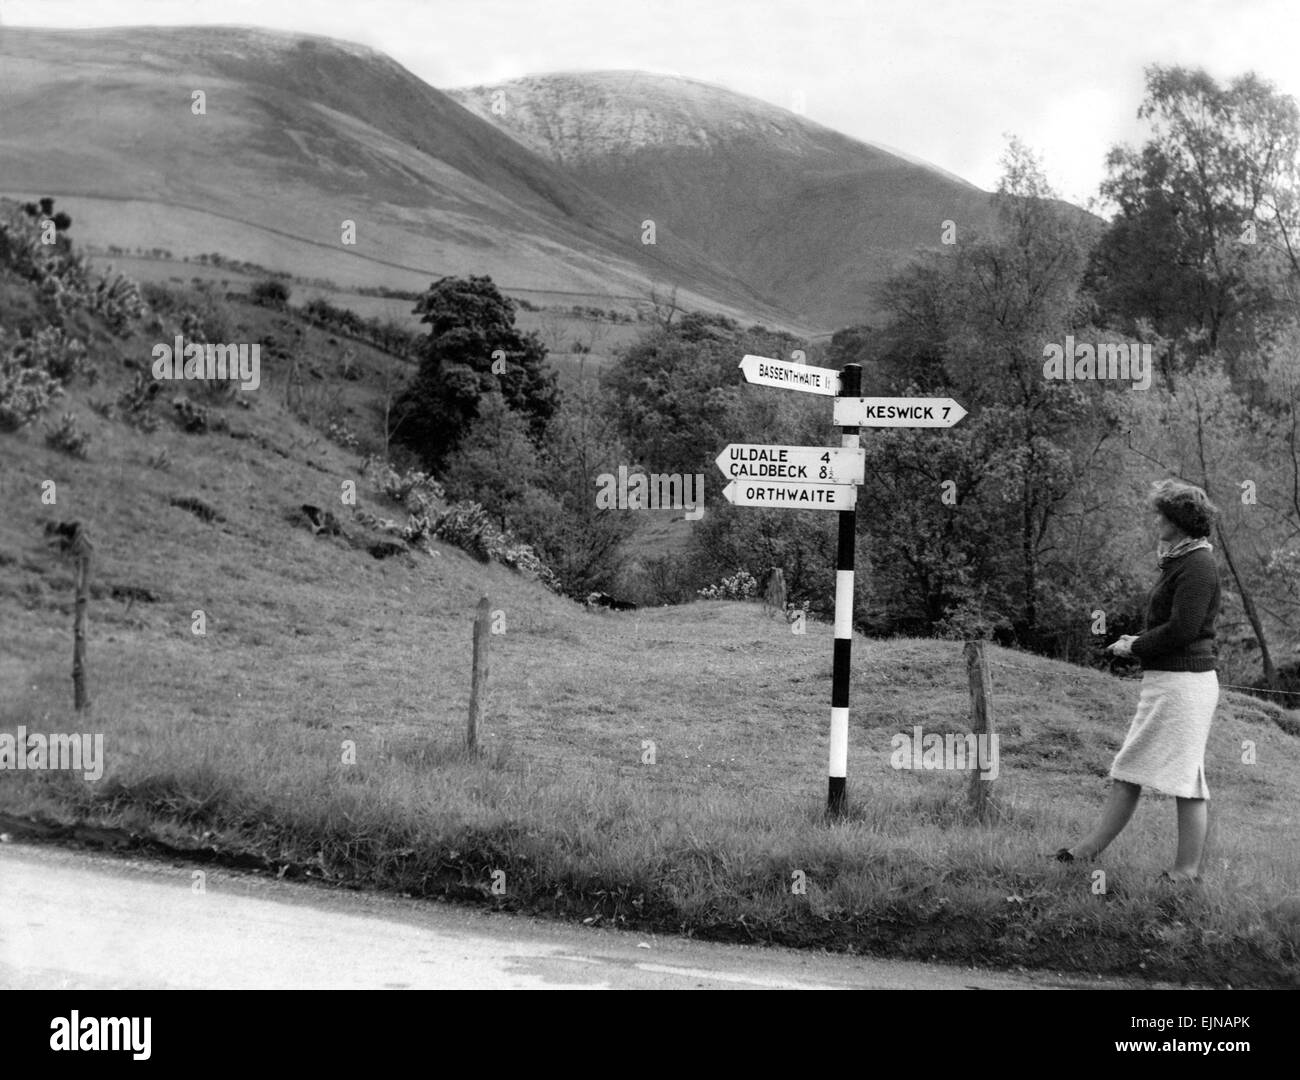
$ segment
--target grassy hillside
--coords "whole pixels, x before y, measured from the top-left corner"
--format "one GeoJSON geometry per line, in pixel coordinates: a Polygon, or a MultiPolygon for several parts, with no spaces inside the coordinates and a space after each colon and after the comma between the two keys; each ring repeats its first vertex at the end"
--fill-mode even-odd
{"type": "MultiPolygon", "coordinates": [[[[401,514],[360,476],[357,457],[299,418],[342,415],[373,439],[368,411],[390,358],[302,323],[295,315],[235,302],[230,338],[266,344],[262,388],[210,406],[230,428],[190,435],[172,421],[169,386],[152,435],[93,411],[128,387],[158,336],[142,323],[123,339],[81,314],[98,378],[74,383],[50,416],[72,410],[92,438],[84,461],[47,446],[40,425],[0,437],[0,732],[102,732],[107,770],[94,783],[64,772],[0,772],[0,832],[137,847],[196,864],[215,859],[340,885],[381,888],[668,932],[997,965],[1025,965],[1242,986],[1296,986],[1300,857],[1289,840],[1300,783],[1300,743],[1279,710],[1225,691],[1206,760],[1214,800],[1206,885],[1181,892],[1154,881],[1173,853],[1173,801],[1150,798],[1104,861],[1105,891],[1086,868],[1063,868],[1047,857],[1092,822],[1103,798],[1105,770],[1137,702],[1135,682],[990,646],[1001,757],[994,818],[981,824],[965,814],[963,774],[891,768],[891,739],[898,732],[968,730],[968,699],[960,643],[934,640],[854,641],[848,820],[823,822],[832,631],[814,622],[803,636],[749,604],[710,602],[624,614],[588,612],[514,572],[440,543],[377,560],[366,548],[375,537],[339,501],[344,481],[358,482],[358,507],[386,517],[401,514]],[[95,545],[88,654],[91,711],[71,712],[72,566],[48,544],[45,525],[74,518],[86,526],[95,545]],[[463,753],[473,608],[484,593],[498,617],[479,756],[463,753]],[[312,535],[298,507],[333,507],[347,535],[312,535]],[[288,393],[291,360],[304,363],[320,408],[288,393]],[[42,504],[42,483],[53,480],[58,502],[42,504]],[[1255,744],[1255,765],[1242,763],[1243,741],[1255,744]],[[347,349],[357,378],[339,378],[347,349]],[[207,633],[191,632],[201,610],[207,633]]],[[[11,322],[35,306],[27,285],[0,279],[0,316],[11,322]]]]}
{"type": "Polygon", "coordinates": [[[166,247],[181,255],[215,250],[306,276],[324,276],[345,285],[382,284],[413,288],[412,278],[486,272],[507,286],[643,296],[653,283],[678,283],[694,307],[779,320],[783,314],[683,233],[657,247],[641,246],[635,212],[608,204],[552,163],[526,149],[383,55],[363,47],[321,38],[242,28],[138,28],[61,31],[6,28],[0,36],[0,193],[105,199],[114,205],[82,239],[104,245],[166,247]],[[356,244],[341,244],[343,221],[356,222],[356,244]],[[205,93],[203,115],[192,112],[194,91],[205,93]]]}

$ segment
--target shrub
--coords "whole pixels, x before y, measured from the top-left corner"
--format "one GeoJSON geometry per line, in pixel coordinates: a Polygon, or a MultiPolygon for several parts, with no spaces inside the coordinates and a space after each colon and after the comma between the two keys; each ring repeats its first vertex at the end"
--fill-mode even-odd
{"type": "Polygon", "coordinates": [[[16,355],[22,358],[25,366],[43,369],[62,384],[66,384],[74,376],[85,372],[87,367],[87,352],[85,344],[78,338],[66,335],[63,329],[58,327],[46,327],[30,338],[19,341],[14,349],[16,355]]]}
{"type": "MultiPolygon", "coordinates": [[[[14,208],[0,220],[0,264],[34,284],[56,319],[60,320],[76,307],[100,315],[116,333],[123,331],[128,322],[144,314],[147,310],[136,283],[120,274],[113,275],[112,268],[101,278],[92,274],[84,257],[73,252],[71,242],[66,235],[57,235],[53,244],[43,244],[41,221],[50,217],[52,209],[33,216],[22,208],[14,208]]],[[[61,215],[60,219],[70,225],[70,219],[61,215]]]]}
{"type": "Polygon", "coordinates": [[[290,297],[290,288],[284,281],[274,278],[259,280],[251,287],[250,296],[254,304],[277,309],[283,309],[287,304],[290,297]]]}
{"type": "Polygon", "coordinates": [[[184,395],[180,395],[173,399],[172,405],[175,411],[177,424],[187,433],[205,433],[210,429],[211,419],[209,411],[206,407],[197,405],[184,395]]]}
{"type": "Polygon", "coordinates": [[[136,376],[133,386],[122,393],[116,402],[123,418],[129,425],[147,433],[155,431],[158,426],[158,420],[152,409],[154,400],[161,389],[161,385],[143,372],[139,372],[136,376]]]}
{"type": "Polygon", "coordinates": [[[434,502],[442,500],[445,495],[443,486],[429,474],[413,468],[400,473],[390,464],[367,459],[363,465],[363,476],[388,497],[406,506],[415,514],[425,514],[431,509],[434,502]]]}
{"type": "Polygon", "coordinates": [[[711,585],[699,590],[698,595],[705,599],[749,600],[758,593],[758,581],[746,571],[740,570],[730,578],[726,578],[717,585],[711,585]]]}
{"type": "Polygon", "coordinates": [[[493,559],[520,572],[530,573],[547,588],[557,593],[561,590],[558,578],[540,559],[532,547],[496,527],[480,504],[462,502],[454,505],[430,524],[428,517],[420,518],[414,515],[407,529],[420,528],[415,539],[421,539],[429,533],[444,541],[459,547],[485,562],[493,559]]]}
{"type": "Polygon", "coordinates": [[[355,450],[358,445],[358,438],[342,420],[334,419],[327,424],[326,436],[339,445],[347,449],[355,450]]]}
{"type": "Polygon", "coordinates": [[[486,512],[479,503],[458,503],[446,511],[437,521],[433,531],[437,537],[466,551],[485,562],[490,561],[493,534],[495,530],[486,512]]]}
{"type": "Polygon", "coordinates": [[[111,265],[107,274],[89,292],[85,306],[90,311],[101,316],[113,332],[119,334],[126,330],[129,323],[143,316],[147,309],[138,285],[135,281],[121,274],[113,274],[111,265]]]}
{"type": "Polygon", "coordinates": [[[15,431],[29,424],[42,414],[52,401],[63,393],[63,387],[43,369],[24,366],[20,359],[0,345],[0,430],[15,431]]]}
{"type": "Polygon", "coordinates": [[[72,413],[64,413],[59,426],[46,429],[46,444],[76,457],[84,459],[88,456],[88,447],[91,440],[91,434],[77,429],[77,416],[72,413]]]}

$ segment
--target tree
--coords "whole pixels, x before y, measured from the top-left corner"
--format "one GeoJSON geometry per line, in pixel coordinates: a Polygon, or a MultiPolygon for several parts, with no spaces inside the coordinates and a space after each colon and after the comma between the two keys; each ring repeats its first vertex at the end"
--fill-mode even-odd
{"type": "Polygon", "coordinates": [[[503,531],[520,532],[520,510],[531,489],[537,486],[541,476],[537,450],[529,439],[527,425],[522,415],[508,408],[499,391],[492,390],[483,400],[477,418],[472,422],[457,447],[447,458],[442,479],[447,493],[453,500],[477,502],[496,519],[503,531]]]}
{"type": "Polygon", "coordinates": [[[650,315],[658,328],[671,331],[674,319],[682,310],[678,302],[678,287],[675,283],[667,294],[663,293],[658,286],[652,286],[650,292],[650,315]]]}
{"type": "Polygon", "coordinates": [[[1074,330],[1079,315],[1078,286],[1089,242],[1085,223],[1056,199],[1031,152],[1013,138],[1003,159],[1004,172],[995,199],[999,234],[926,255],[889,281],[881,293],[890,319],[882,334],[881,368],[894,378],[877,392],[913,395],[949,393],[972,413],[959,428],[938,433],[903,431],[872,434],[868,439],[868,480],[859,497],[874,509],[868,526],[893,576],[882,580],[880,594],[912,625],[941,626],[960,612],[962,624],[1011,622],[1031,641],[1042,641],[1042,604],[1057,576],[1043,565],[1055,546],[1057,518],[1070,499],[1078,473],[1072,451],[1089,419],[1089,393],[1077,385],[1043,378],[1043,346],[1074,330]]]}
{"type": "Polygon", "coordinates": [[[419,370],[396,404],[397,426],[395,437],[415,451],[430,469],[439,469],[474,420],[486,395],[498,389],[506,405],[525,417],[531,439],[539,442],[560,400],[555,375],[546,364],[546,350],[534,333],[522,334],[515,328],[515,304],[499,292],[489,276],[438,279],[419,300],[414,310],[431,329],[421,342],[419,370]]]}
{"type": "Polygon", "coordinates": [[[518,511],[521,535],[528,539],[559,578],[563,591],[572,596],[584,596],[591,591],[612,589],[619,566],[620,545],[635,530],[635,515],[624,510],[598,508],[596,502],[597,480],[602,473],[616,473],[619,464],[629,464],[632,458],[620,439],[614,411],[606,393],[592,383],[583,383],[565,398],[549,426],[543,445],[540,475],[533,490],[527,493],[518,511]]]}
{"type": "Polygon", "coordinates": [[[1178,350],[1204,356],[1244,334],[1247,342],[1234,344],[1233,354],[1249,343],[1250,318],[1277,305],[1280,269],[1287,266],[1292,283],[1300,269],[1295,254],[1298,217],[1295,194],[1296,155],[1300,144],[1300,114],[1294,101],[1251,73],[1222,87],[1204,71],[1154,65],[1146,71],[1146,94],[1137,116],[1152,123],[1152,135],[1140,150],[1116,146],[1107,157],[1108,177],[1100,192],[1119,211],[1094,253],[1085,283],[1098,299],[1103,315],[1129,326],[1141,317],[1151,320],[1156,332],[1178,342],[1178,350]]]}
{"type": "Polygon", "coordinates": [[[602,384],[609,390],[619,417],[624,438],[632,455],[658,472],[706,472],[711,478],[717,474],[711,463],[735,426],[731,414],[739,401],[744,379],[738,368],[740,357],[747,353],[787,358],[794,348],[807,345],[790,336],[757,329],[742,330],[736,321],[722,315],[688,312],[670,328],[658,324],[620,352],[619,362],[605,371],[602,384]]]}

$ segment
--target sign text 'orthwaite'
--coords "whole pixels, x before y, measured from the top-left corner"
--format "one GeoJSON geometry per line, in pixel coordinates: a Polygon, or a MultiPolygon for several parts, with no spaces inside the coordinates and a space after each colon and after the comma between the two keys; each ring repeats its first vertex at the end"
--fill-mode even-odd
{"type": "Polygon", "coordinates": [[[857,487],[852,485],[785,483],[767,483],[732,479],[723,490],[724,497],[733,505],[784,509],[849,510],[855,508],[857,487]]]}
{"type": "Polygon", "coordinates": [[[730,444],[714,461],[723,474],[733,479],[782,480],[806,484],[859,484],[864,482],[865,466],[865,450],[807,446],[771,446],[751,444],[730,444]]]}

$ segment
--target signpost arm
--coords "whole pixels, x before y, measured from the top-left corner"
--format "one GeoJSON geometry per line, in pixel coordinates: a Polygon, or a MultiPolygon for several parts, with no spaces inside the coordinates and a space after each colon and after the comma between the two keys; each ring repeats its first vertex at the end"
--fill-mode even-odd
{"type": "MultiPolygon", "coordinates": [[[[842,816],[846,810],[846,792],[850,667],[853,624],[853,606],[855,563],[856,513],[854,509],[839,511],[834,620],[834,634],[827,812],[833,816],[842,816]]],[[[846,397],[860,396],[861,366],[849,363],[841,370],[839,395],[846,397]]],[[[859,427],[842,427],[842,446],[851,449],[859,448],[859,427]]]]}

